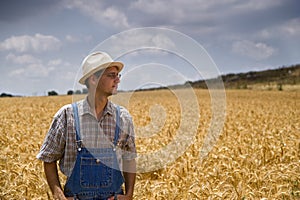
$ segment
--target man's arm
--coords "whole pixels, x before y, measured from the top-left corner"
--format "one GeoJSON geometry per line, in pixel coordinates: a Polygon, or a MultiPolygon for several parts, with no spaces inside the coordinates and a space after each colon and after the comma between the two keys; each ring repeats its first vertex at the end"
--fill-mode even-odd
{"type": "Polygon", "coordinates": [[[123,163],[123,171],[125,182],[125,195],[131,198],[132,200],[133,196],[134,188],[136,176],[136,163],[135,159],[131,160],[124,160],[123,163]]]}
{"type": "Polygon", "coordinates": [[[66,198],[64,195],[59,179],[58,173],[57,166],[56,162],[52,162],[50,163],[44,162],[44,169],[47,181],[50,188],[52,192],[53,196],[55,200],[66,200],[66,198]]]}

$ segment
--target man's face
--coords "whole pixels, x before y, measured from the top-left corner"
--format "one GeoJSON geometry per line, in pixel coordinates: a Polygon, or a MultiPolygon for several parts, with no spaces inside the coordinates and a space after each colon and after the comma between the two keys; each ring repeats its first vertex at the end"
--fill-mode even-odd
{"type": "Polygon", "coordinates": [[[112,95],[117,93],[118,84],[120,83],[119,73],[118,72],[117,67],[112,66],[112,67],[107,68],[100,77],[98,83],[97,90],[98,92],[106,94],[108,96],[112,95]]]}

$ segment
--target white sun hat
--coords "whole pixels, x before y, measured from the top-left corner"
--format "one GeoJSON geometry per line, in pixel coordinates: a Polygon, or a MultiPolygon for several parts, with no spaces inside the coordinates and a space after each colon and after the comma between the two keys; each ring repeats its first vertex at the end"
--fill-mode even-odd
{"type": "Polygon", "coordinates": [[[120,62],[114,61],[113,60],[107,53],[103,52],[94,52],[90,54],[83,60],[83,61],[81,65],[82,69],[83,76],[79,79],[79,83],[84,85],[86,79],[96,72],[106,68],[114,66],[118,68],[118,72],[120,72],[123,68],[124,64],[120,62]]]}

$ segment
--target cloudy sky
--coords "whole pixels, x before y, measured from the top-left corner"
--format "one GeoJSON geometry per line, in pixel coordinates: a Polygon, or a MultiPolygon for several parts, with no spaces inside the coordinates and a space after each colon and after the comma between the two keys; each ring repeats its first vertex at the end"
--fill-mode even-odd
{"type": "Polygon", "coordinates": [[[0,93],[4,92],[22,95],[45,95],[50,90],[54,90],[62,94],[66,94],[68,90],[77,88],[76,82],[80,77],[80,65],[84,57],[93,50],[101,50],[110,52],[115,60],[117,58],[125,63],[120,90],[136,89],[150,85],[164,85],[180,83],[190,80],[196,80],[217,73],[223,74],[262,70],[300,63],[300,1],[296,0],[152,0],[132,0],[128,1],[102,0],[6,0],[0,2],[0,93]],[[205,72],[209,65],[201,55],[206,53],[216,68],[210,73],[205,72]],[[205,67],[200,69],[192,65],[194,60],[205,67]],[[201,46],[203,50],[192,47],[195,43],[201,46]],[[203,62],[196,60],[201,58],[203,62]]]}

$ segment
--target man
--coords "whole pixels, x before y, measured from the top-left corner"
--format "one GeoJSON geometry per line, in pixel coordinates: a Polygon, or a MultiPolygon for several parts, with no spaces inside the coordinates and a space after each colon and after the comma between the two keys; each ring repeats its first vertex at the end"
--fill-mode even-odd
{"type": "Polygon", "coordinates": [[[135,173],[136,162],[135,164],[136,153],[133,124],[131,117],[127,110],[112,103],[107,97],[117,93],[118,84],[120,83],[120,72],[123,67],[123,63],[119,62],[114,62],[110,56],[103,52],[94,52],[86,57],[82,64],[83,75],[79,81],[79,83],[86,85],[88,89],[87,97],[83,100],[62,107],[55,115],[49,130],[37,158],[44,162],[44,168],[47,181],[55,199],[111,199],[128,200],[133,198],[133,194],[136,174],[135,173]],[[63,190],[59,180],[57,167],[57,161],[59,161],[60,170],[67,176],[67,181],[63,190]],[[121,186],[125,181],[125,195],[121,186]]]}

